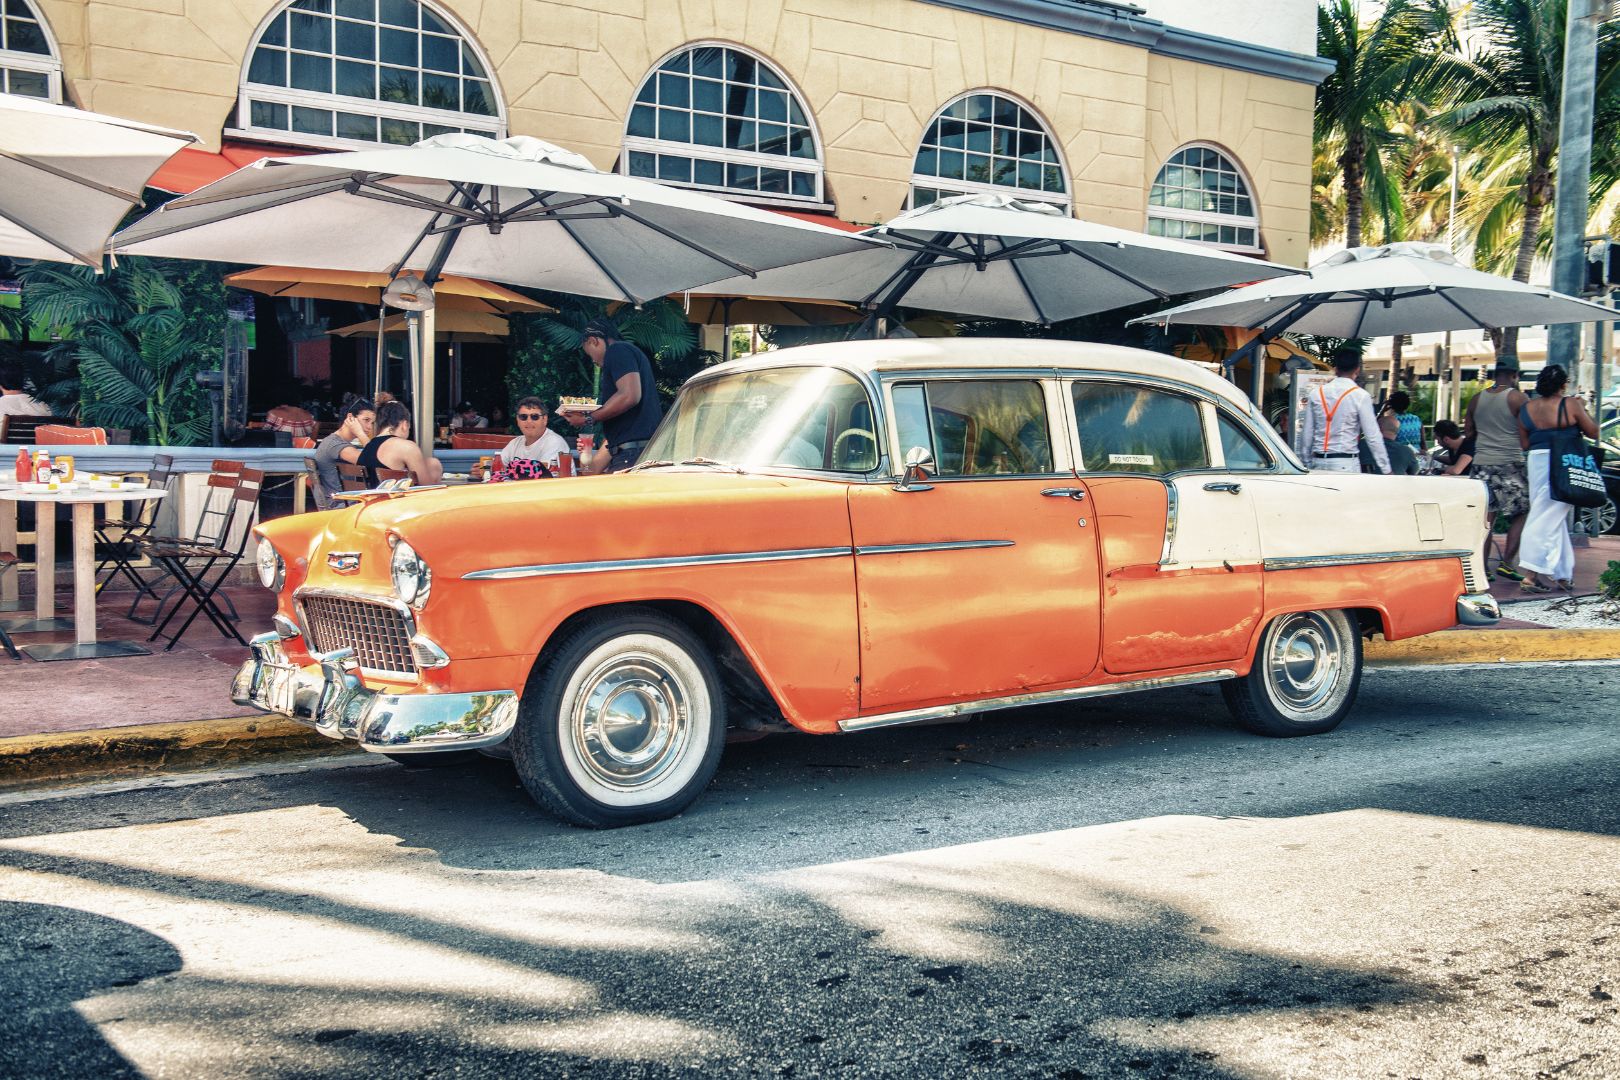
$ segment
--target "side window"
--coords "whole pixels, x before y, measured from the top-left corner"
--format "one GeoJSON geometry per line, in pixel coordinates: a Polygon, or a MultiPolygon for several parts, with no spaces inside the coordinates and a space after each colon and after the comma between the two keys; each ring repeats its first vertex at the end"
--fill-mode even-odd
{"type": "Polygon", "coordinates": [[[1051,441],[1041,383],[1031,380],[938,381],[897,385],[892,392],[900,441],[900,459],[914,446],[926,447],[935,459],[932,474],[939,477],[1048,474],[1052,469],[1051,441]]]}
{"type": "Polygon", "coordinates": [[[1271,467],[1271,456],[1235,421],[1224,412],[1217,409],[1218,429],[1227,468],[1231,470],[1265,470],[1271,467]]]}
{"type": "Polygon", "coordinates": [[[1076,381],[1072,388],[1083,466],[1085,471],[1159,474],[1208,467],[1209,461],[1198,405],[1189,398],[1155,389],[1116,383],[1076,381]]]}

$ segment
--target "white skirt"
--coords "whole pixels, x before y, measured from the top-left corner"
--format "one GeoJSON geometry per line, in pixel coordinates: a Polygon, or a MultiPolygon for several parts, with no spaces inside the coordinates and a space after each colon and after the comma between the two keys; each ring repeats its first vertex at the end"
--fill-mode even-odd
{"type": "Polygon", "coordinates": [[[1556,580],[1571,580],[1574,572],[1574,555],[1569,533],[1572,505],[1552,499],[1549,470],[1551,451],[1536,448],[1527,454],[1527,469],[1532,504],[1520,540],[1518,569],[1548,576],[1556,580]]]}

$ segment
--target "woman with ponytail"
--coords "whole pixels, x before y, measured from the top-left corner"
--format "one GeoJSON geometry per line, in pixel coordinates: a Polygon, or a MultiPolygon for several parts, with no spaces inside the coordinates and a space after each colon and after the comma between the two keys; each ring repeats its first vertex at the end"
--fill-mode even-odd
{"type": "Polygon", "coordinates": [[[1526,464],[1531,492],[1531,509],[1520,541],[1518,569],[1526,575],[1521,587],[1530,592],[1550,592],[1555,586],[1569,591],[1573,586],[1574,555],[1569,535],[1569,524],[1573,506],[1552,498],[1550,473],[1552,433],[1577,427],[1589,438],[1596,439],[1599,431],[1580,398],[1565,395],[1569,376],[1563,367],[1552,363],[1541,370],[1536,383],[1536,397],[1525,402],[1520,411],[1520,442],[1528,452],[1526,464]]]}

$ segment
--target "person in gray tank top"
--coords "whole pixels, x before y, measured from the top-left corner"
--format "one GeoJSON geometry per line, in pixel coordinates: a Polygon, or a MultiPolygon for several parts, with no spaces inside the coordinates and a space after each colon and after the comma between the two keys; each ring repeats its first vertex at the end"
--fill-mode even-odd
{"type": "Polygon", "coordinates": [[[1488,491],[1486,558],[1488,563],[1491,544],[1490,525],[1499,514],[1509,519],[1502,562],[1496,569],[1497,576],[1521,582],[1524,578],[1517,568],[1520,539],[1530,506],[1529,490],[1524,455],[1519,438],[1519,414],[1527,397],[1517,386],[1519,367],[1516,355],[1503,353],[1498,357],[1494,372],[1494,384],[1472,398],[1466,416],[1465,437],[1476,440],[1472,475],[1485,483],[1488,491]]]}

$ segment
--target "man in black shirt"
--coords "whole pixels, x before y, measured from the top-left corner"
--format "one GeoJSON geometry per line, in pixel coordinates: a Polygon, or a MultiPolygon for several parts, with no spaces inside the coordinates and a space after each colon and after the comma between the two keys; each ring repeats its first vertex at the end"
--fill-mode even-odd
{"type": "Polygon", "coordinates": [[[583,330],[582,348],[600,370],[598,408],[591,413],[563,408],[559,410],[577,428],[593,420],[600,422],[607,444],[607,454],[593,448],[587,461],[582,453],[581,469],[588,474],[623,471],[633,464],[661,421],[662,414],[650,361],[646,354],[635,345],[620,338],[615,323],[604,318],[591,321],[583,330]]]}

